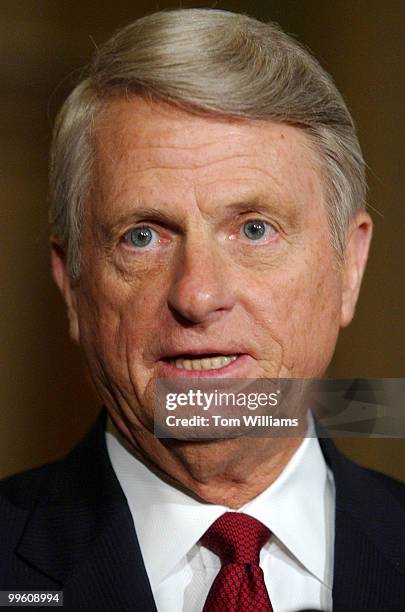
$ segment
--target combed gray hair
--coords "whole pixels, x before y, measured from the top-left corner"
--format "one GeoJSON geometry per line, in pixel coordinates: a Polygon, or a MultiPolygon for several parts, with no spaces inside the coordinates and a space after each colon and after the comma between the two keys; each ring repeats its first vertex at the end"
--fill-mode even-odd
{"type": "Polygon", "coordinates": [[[263,23],[245,15],[210,9],[181,9],[155,13],[141,18],[119,31],[97,51],[82,80],[68,97],[57,117],[51,152],[51,169],[50,173],[51,203],[50,219],[52,231],[66,250],[67,266],[72,278],[78,279],[80,272],[80,232],[84,205],[89,192],[95,155],[92,136],[92,126],[100,109],[117,95],[137,95],[169,103],[195,114],[249,120],[271,120],[297,126],[305,131],[317,151],[324,179],[332,243],[339,258],[344,254],[346,231],[352,215],[365,207],[366,187],[365,166],[353,121],[343,99],[330,77],[307,50],[273,23],[263,23]]]}

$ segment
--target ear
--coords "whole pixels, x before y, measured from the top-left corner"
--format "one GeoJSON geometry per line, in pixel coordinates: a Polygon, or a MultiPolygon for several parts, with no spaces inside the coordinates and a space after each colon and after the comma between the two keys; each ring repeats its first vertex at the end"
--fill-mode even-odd
{"type": "Polygon", "coordinates": [[[77,309],[77,300],[74,283],[68,272],[66,265],[66,254],[64,249],[60,244],[57,238],[51,237],[51,261],[53,277],[60,290],[66,304],[69,323],[69,328],[70,336],[75,342],[79,343],[80,338],[79,329],[77,309]]]}
{"type": "Polygon", "coordinates": [[[341,326],[344,327],[350,324],[353,318],[363,276],[367,260],[372,233],[372,220],[368,213],[361,211],[355,215],[350,224],[348,232],[343,265],[342,290],[341,319],[341,326]]]}

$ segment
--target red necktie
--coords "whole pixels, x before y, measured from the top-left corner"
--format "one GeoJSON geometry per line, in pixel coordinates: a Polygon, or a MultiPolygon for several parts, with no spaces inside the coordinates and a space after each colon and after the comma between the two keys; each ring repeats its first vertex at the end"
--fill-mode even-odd
{"type": "Polygon", "coordinates": [[[222,566],[212,585],[203,608],[203,612],[272,612],[272,607],[264,581],[263,572],[259,565],[259,557],[261,548],[269,540],[271,533],[267,527],[257,520],[243,513],[231,512],[226,512],[215,521],[202,537],[201,544],[219,556],[221,560],[222,566]]]}

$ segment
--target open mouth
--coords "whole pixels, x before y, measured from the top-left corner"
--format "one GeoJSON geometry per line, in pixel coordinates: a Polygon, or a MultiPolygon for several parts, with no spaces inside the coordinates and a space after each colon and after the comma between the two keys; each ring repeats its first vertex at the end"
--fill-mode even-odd
{"type": "Polygon", "coordinates": [[[202,371],[209,370],[217,370],[225,367],[237,359],[238,355],[237,354],[231,355],[216,354],[195,355],[177,355],[176,357],[165,359],[166,362],[174,365],[177,369],[202,371]]]}

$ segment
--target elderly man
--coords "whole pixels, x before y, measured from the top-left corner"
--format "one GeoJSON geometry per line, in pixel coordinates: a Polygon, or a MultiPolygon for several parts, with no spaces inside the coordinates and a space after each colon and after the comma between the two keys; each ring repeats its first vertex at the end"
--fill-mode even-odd
{"type": "Polygon", "coordinates": [[[154,391],[157,380],[168,379],[186,384],[189,380],[321,378],[331,360],[340,327],[348,325],[353,317],[371,237],[371,220],[365,209],[364,164],[351,117],[331,79],[309,53],[277,27],[244,16],[216,10],[182,10],[152,14],[124,28],[97,51],[85,77],[72,92],[58,117],[52,150],[51,181],[52,267],[67,307],[71,338],[81,346],[93,381],[105,408],[95,428],[66,459],[5,481],[1,484],[0,526],[2,537],[0,589],[7,590],[63,591],[65,611],[146,611],[173,612],[338,610],[405,610],[402,485],[349,463],[329,441],[312,436],[242,436],[207,439],[161,439],[154,435],[154,391]]]}

